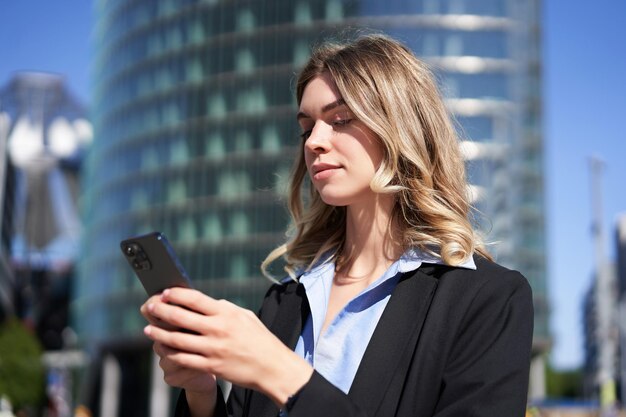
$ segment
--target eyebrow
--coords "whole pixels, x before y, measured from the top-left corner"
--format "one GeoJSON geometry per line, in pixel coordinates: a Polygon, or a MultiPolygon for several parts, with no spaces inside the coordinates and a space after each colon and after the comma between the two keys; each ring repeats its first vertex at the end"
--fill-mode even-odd
{"type": "MultiPolygon", "coordinates": [[[[346,104],[344,99],[340,97],[340,99],[325,105],[321,108],[321,112],[324,113],[328,112],[331,110],[335,109],[335,108],[346,104]]],[[[297,113],[296,119],[299,120],[302,118],[308,118],[309,116],[303,112],[301,112],[301,111],[297,113]]]]}

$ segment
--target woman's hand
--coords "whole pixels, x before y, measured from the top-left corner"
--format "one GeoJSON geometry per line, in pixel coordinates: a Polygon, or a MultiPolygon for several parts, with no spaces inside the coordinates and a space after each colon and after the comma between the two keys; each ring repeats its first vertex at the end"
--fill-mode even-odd
{"type": "Polygon", "coordinates": [[[224,300],[216,300],[195,290],[183,288],[172,288],[149,300],[142,307],[142,313],[150,323],[144,330],[145,334],[155,342],[155,350],[162,359],[162,367],[166,373],[166,382],[198,392],[209,390],[214,382],[202,379],[200,375],[215,375],[238,385],[260,391],[269,396],[280,407],[310,379],[314,368],[287,347],[268,330],[253,313],[224,300]]]}
{"type": "MultiPolygon", "coordinates": [[[[160,357],[159,365],[164,373],[164,380],[168,385],[185,389],[188,404],[193,416],[212,416],[214,411],[217,397],[217,389],[216,378],[213,374],[181,365],[175,358],[180,355],[181,351],[155,341],[153,348],[154,352],[160,357]]],[[[163,302],[162,295],[157,295],[150,298],[141,308],[141,313],[152,326],[157,326],[165,332],[178,333],[180,329],[160,320],[151,313],[155,305],[163,302]]]]}

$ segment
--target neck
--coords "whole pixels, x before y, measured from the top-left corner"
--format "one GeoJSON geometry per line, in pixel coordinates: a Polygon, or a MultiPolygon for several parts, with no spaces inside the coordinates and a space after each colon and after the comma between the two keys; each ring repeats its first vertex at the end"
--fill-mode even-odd
{"type": "Polygon", "coordinates": [[[399,235],[396,231],[397,227],[392,220],[392,210],[394,203],[394,198],[390,195],[378,194],[371,205],[364,207],[357,207],[351,206],[347,208],[346,227],[346,238],[342,256],[346,260],[345,264],[340,265],[337,272],[342,279],[355,280],[366,278],[376,279],[380,273],[388,268],[390,264],[400,257],[403,251],[402,243],[399,235]]]}

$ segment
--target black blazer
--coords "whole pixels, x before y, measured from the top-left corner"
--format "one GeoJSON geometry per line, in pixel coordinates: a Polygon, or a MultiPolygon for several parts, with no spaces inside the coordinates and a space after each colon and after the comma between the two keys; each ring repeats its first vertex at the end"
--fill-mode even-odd
{"type": "MultiPolygon", "coordinates": [[[[477,271],[425,263],[415,271],[404,274],[394,290],[364,354],[352,385],[347,396],[316,372],[303,388],[289,413],[289,417],[392,417],[507,417],[524,416],[527,396],[533,324],[532,296],[530,287],[523,275],[476,256],[477,271]]],[[[294,282],[272,286],[266,296],[259,318],[287,345],[294,348],[303,325],[310,312],[303,286],[294,282]]],[[[277,417],[278,409],[268,398],[258,392],[234,386],[227,405],[219,397],[215,417],[277,417]]],[[[183,391],[177,407],[177,416],[189,415],[183,391]]]]}

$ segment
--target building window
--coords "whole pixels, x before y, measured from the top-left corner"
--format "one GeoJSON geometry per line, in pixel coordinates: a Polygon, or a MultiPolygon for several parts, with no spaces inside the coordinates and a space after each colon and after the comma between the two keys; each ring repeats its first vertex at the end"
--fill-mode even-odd
{"type": "Polygon", "coordinates": [[[437,36],[433,34],[427,34],[423,36],[423,56],[435,56],[439,55],[439,51],[438,42],[437,36]]]}
{"type": "Polygon", "coordinates": [[[299,67],[303,66],[307,61],[310,55],[308,42],[301,41],[297,41],[294,46],[293,53],[293,62],[294,66],[299,67]]]}
{"type": "Polygon", "coordinates": [[[507,76],[504,74],[491,73],[483,74],[465,74],[455,73],[455,74],[445,74],[445,85],[450,86],[449,97],[486,99],[493,99],[498,100],[503,99],[507,99],[509,95],[508,93],[507,76]]]}
{"type": "Polygon", "coordinates": [[[175,104],[171,100],[162,102],[160,107],[161,113],[161,126],[170,126],[178,121],[178,110],[175,104]]]}
{"type": "Polygon", "coordinates": [[[255,28],[256,24],[254,15],[250,9],[242,9],[239,13],[237,17],[236,27],[238,32],[251,32],[255,28]]]}
{"type": "Polygon", "coordinates": [[[239,198],[243,196],[249,192],[251,184],[248,175],[244,172],[240,172],[226,171],[221,174],[218,183],[218,190],[219,196],[227,200],[239,198]]]}
{"type": "Polygon", "coordinates": [[[236,211],[231,215],[230,219],[230,223],[229,227],[230,235],[237,237],[244,237],[248,235],[250,226],[249,221],[247,216],[244,212],[240,211],[236,211]]]}
{"type": "Polygon", "coordinates": [[[205,143],[205,155],[210,159],[219,159],[223,158],[226,153],[223,137],[219,133],[215,133],[210,135],[207,139],[205,143]]]}
{"type": "Polygon", "coordinates": [[[176,11],[176,7],[177,7],[174,1],[175,0],[163,0],[159,2],[157,2],[158,8],[158,15],[161,16],[165,16],[170,14],[176,11]]]}
{"type": "Polygon", "coordinates": [[[175,204],[183,202],[187,198],[186,182],[181,178],[176,178],[170,180],[167,187],[167,199],[168,203],[173,203],[175,204]]]}
{"type": "Polygon", "coordinates": [[[212,117],[220,118],[225,116],[227,112],[227,107],[225,99],[221,94],[218,93],[211,95],[208,99],[207,107],[208,111],[208,115],[212,117]]]}
{"type": "Polygon", "coordinates": [[[335,21],[339,21],[344,17],[343,9],[343,5],[341,1],[337,0],[328,0],[326,4],[326,20],[331,22],[335,21]]]}
{"type": "Polygon", "coordinates": [[[313,21],[309,4],[305,2],[301,1],[296,4],[295,11],[294,21],[296,25],[304,25],[309,24],[313,21]]]}
{"type": "Polygon", "coordinates": [[[251,73],[255,68],[255,61],[253,53],[251,52],[249,48],[243,48],[238,51],[235,60],[235,69],[239,72],[246,74],[251,73]]]}
{"type": "Polygon", "coordinates": [[[131,210],[141,210],[149,206],[149,199],[145,189],[139,188],[132,191],[131,197],[131,210]]]}
{"type": "Polygon", "coordinates": [[[137,81],[137,91],[139,96],[143,96],[144,95],[149,94],[152,89],[152,77],[151,75],[148,71],[147,73],[140,76],[139,77],[137,81]]]}
{"type": "Polygon", "coordinates": [[[275,154],[281,152],[281,147],[279,135],[278,131],[275,125],[272,124],[264,127],[262,133],[262,142],[261,147],[264,152],[270,154],[275,154]]]}
{"type": "Polygon", "coordinates": [[[191,58],[186,66],[186,77],[188,81],[194,82],[198,82],[202,80],[203,76],[203,70],[201,61],[199,56],[196,55],[191,58]]]}
{"type": "Polygon", "coordinates": [[[155,86],[157,90],[167,90],[172,86],[173,82],[173,77],[167,65],[163,65],[157,70],[156,77],[156,86],[155,86]]]}
{"type": "Polygon", "coordinates": [[[177,25],[172,25],[166,33],[166,41],[168,49],[172,50],[176,50],[181,48],[182,44],[182,35],[181,31],[177,25]]]}
{"type": "Polygon", "coordinates": [[[147,40],[147,51],[148,57],[156,56],[160,54],[162,50],[161,37],[160,33],[155,32],[150,35],[147,40]]]}
{"type": "Polygon", "coordinates": [[[464,6],[465,4],[464,0],[449,0],[448,9],[448,13],[451,14],[463,14],[465,10],[464,6]]]}
{"type": "Polygon", "coordinates": [[[180,223],[178,227],[178,239],[181,241],[190,243],[194,242],[197,238],[197,229],[194,220],[191,216],[186,216],[188,217],[183,218],[180,223]]]}
{"type": "Polygon", "coordinates": [[[474,141],[491,141],[493,137],[493,119],[487,116],[465,117],[459,116],[456,120],[459,125],[460,135],[463,139],[468,139],[474,141]]]}
{"type": "Polygon", "coordinates": [[[221,240],[223,235],[222,229],[221,222],[219,218],[215,213],[212,213],[207,215],[204,219],[203,224],[203,230],[202,234],[204,239],[210,242],[216,242],[221,240]]]}
{"type": "Polygon", "coordinates": [[[440,11],[439,6],[440,8],[440,0],[424,0],[424,13],[427,14],[438,14],[440,11]]]}
{"type": "Polygon", "coordinates": [[[197,17],[191,21],[188,26],[188,38],[190,43],[194,44],[203,42],[204,38],[204,34],[202,22],[201,22],[199,17],[197,17]]]}
{"type": "Polygon", "coordinates": [[[245,278],[249,276],[249,265],[250,261],[241,255],[232,255],[230,263],[230,278],[245,278]]]}
{"type": "Polygon", "coordinates": [[[241,130],[236,133],[234,144],[234,150],[237,152],[241,152],[243,153],[251,151],[253,147],[252,139],[250,133],[246,130],[241,130]]]}
{"type": "Polygon", "coordinates": [[[187,142],[184,137],[178,137],[171,142],[170,149],[170,163],[173,165],[185,164],[189,159],[189,153],[188,149],[187,142]]]}
{"type": "Polygon", "coordinates": [[[444,54],[447,56],[459,56],[463,55],[463,38],[459,35],[454,34],[446,37],[445,43],[445,50],[444,54]]]}
{"type": "Polygon", "coordinates": [[[508,2],[500,0],[465,0],[465,13],[470,14],[482,15],[495,16],[506,16],[506,5],[508,2]]]}
{"type": "Polygon", "coordinates": [[[154,146],[145,146],[141,154],[141,161],[140,165],[142,171],[147,171],[158,168],[160,164],[159,163],[158,153],[154,146]]]}
{"type": "Polygon", "coordinates": [[[240,92],[237,97],[237,109],[244,112],[249,113],[261,113],[265,111],[267,106],[266,98],[263,89],[260,87],[254,87],[240,92]]]}

